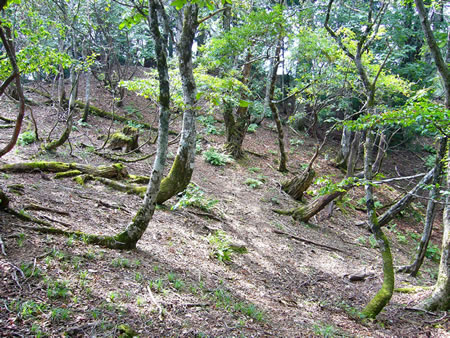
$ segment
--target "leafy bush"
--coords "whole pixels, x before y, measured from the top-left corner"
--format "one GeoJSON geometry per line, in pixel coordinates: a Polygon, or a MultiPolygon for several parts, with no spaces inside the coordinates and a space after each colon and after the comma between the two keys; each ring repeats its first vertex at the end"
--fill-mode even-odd
{"type": "Polygon", "coordinates": [[[249,125],[247,131],[250,133],[254,133],[258,127],[258,125],[257,124],[253,124],[253,123],[249,125]]]}
{"type": "Polygon", "coordinates": [[[19,135],[18,142],[19,145],[22,146],[28,145],[35,142],[36,141],[36,137],[35,133],[30,131],[26,131],[19,135]]]}
{"type": "Polygon", "coordinates": [[[427,258],[433,260],[431,261],[439,262],[440,260],[440,248],[436,245],[430,242],[426,250],[425,255],[427,258]]]}
{"type": "Polygon", "coordinates": [[[231,261],[231,256],[233,252],[229,238],[224,231],[218,230],[213,234],[208,235],[208,240],[210,244],[214,247],[213,251],[210,256],[217,258],[221,262],[227,262],[231,261]]]}
{"type": "Polygon", "coordinates": [[[264,183],[261,181],[256,179],[250,178],[249,178],[243,183],[245,184],[253,189],[257,189],[261,188],[264,183]]]}
{"type": "Polygon", "coordinates": [[[219,201],[215,199],[210,199],[204,196],[204,192],[198,187],[191,183],[187,187],[179,201],[172,207],[172,211],[178,208],[190,207],[194,207],[206,211],[210,211],[214,206],[219,201]]]}
{"type": "Polygon", "coordinates": [[[218,152],[215,148],[210,148],[202,154],[206,162],[216,166],[223,166],[232,161],[230,156],[226,154],[218,152]]]}

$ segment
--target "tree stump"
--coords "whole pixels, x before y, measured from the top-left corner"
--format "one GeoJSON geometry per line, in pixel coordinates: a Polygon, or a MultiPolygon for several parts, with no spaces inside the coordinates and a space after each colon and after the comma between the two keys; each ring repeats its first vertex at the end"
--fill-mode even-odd
{"type": "Polygon", "coordinates": [[[108,147],[113,150],[119,150],[123,151],[128,152],[132,151],[138,148],[138,143],[139,131],[137,128],[129,126],[125,126],[121,132],[117,132],[111,135],[111,139],[108,147]]]}

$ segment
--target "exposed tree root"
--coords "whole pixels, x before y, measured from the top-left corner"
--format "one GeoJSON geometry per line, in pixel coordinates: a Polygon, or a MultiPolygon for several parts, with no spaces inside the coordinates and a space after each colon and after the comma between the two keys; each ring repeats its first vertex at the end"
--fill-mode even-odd
{"type": "Polygon", "coordinates": [[[140,195],[138,196],[143,197],[146,191],[146,187],[147,186],[130,183],[123,183],[112,180],[107,178],[94,176],[90,176],[89,179],[92,179],[100,182],[116,190],[124,192],[131,194],[140,195]]]}
{"type": "Polygon", "coordinates": [[[33,226],[29,226],[22,224],[17,224],[19,227],[42,233],[49,234],[62,235],[68,237],[74,237],[78,238],[82,240],[88,244],[94,244],[113,249],[132,249],[136,247],[134,242],[134,246],[120,241],[120,234],[116,236],[107,236],[88,234],[83,232],[77,231],[68,231],[53,227],[50,223],[42,221],[28,215],[20,213],[12,209],[8,208],[9,209],[5,209],[6,212],[20,219],[25,221],[42,225],[43,226],[37,227],[33,226]]]}
{"type": "Polygon", "coordinates": [[[70,216],[70,213],[68,212],[55,209],[43,206],[36,204],[32,203],[30,204],[25,206],[24,209],[25,210],[45,211],[62,215],[66,216],[70,216]]]}

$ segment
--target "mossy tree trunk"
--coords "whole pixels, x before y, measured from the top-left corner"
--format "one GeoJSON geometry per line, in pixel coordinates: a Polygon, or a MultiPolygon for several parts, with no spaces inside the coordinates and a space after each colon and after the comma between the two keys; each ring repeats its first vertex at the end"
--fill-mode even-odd
{"type": "MultiPolygon", "coordinates": [[[[250,115],[248,109],[248,105],[244,104],[239,106],[234,113],[230,103],[225,103],[224,112],[224,120],[226,132],[226,150],[236,159],[243,157],[242,145],[250,122],[250,115]]],[[[245,86],[248,83],[251,71],[251,53],[248,51],[245,65],[244,63],[242,74],[242,82],[245,86]]],[[[248,98],[247,94],[244,90],[241,96],[241,101],[246,101],[248,98]]]]}
{"type": "Polygon", "coordinates": [[[177,46],[179,57],[179,66],[182,83],[183,92],[185,107],[183,115],[183,121],[182,134],[177,154],[169,174],[162,180],[160,190],[157,199],[157,203],[161,204],[176,194],[186,189],[191,179],[194,168],[195,155],[196,135],[195,116],[196,118],[196,83],[193,75],[192,54],[192,46],[198,26],[198,6],[195,4],[186,4],[183,13],[183,26],[180,40],[177,46]]]}
{"type": "Polygon", "coordinates": [[[401,272],[410,273],[411,277],[416,277],[423,262],[428,245],[431,236],[433,224],[436,213],[436,200],[439,196],[439,185],[443,168],[443,159],[445,155],[447,140],[442,137],[435,161],[432,183],[432,188],[429,193],[429,199],[427,205],[425,224],[422,236],[416,251],[415,257],[413,261],[410,265],[402,267],[397,271],[401,272]]]}
{"type": "MultiPolygon", "coordinates": [[[[132,220],[128,225],[124,231],[113,237],[113,247],[120,249],[133,249],[146,230],[155,210],[157,197],[159,190],[167,156],[169,123],[170,113],[170,93],[168,67],[167,63],[166,48],[159,29],[159,22],[157,6],[161,6],[159,2],[152,0],[149,3],[149,9],[148,16],[146,16],[148,25],[155,43],[155,51],[157,59],[157,66],[159,77],[160,90],[159,97],[159,107],[160,109],[157,151],[150,180],[147,187],[143,203],[132,220]]],[[[141,8],[137,8],[142,14],[146,14],[141,8]]]]}
{"type": "Polygon", "coordinates": [[[280,153],[280,161],[278,170],[281,172],[287,172],[287,155],[285,150],[284,137],[284,133],[282,124],[279,115],[278,109],[274,101],[274,94],[278,67],[280,63],[280,55],[282,39],[282,36],[280,36],[276,48],[274,58],[272,61],[272,66],[270,72],[270,77],[269,102],[269,106],[276,124],[278,135],[278,142],[280,153]]]}
{"type": "Polygon", "coordinates": [[[395,278],[394,273],[392,256],[388,239],[383,232],[378,222],[374,204],[373,189],[373,185],[371,184],[372,176],[372,150],[374,140],[372,131],[368,130],[367,133],[364,145],[364,177],[367,183],[365,185],[365,194],[368,219],[370,228],[378,244],[382,256],[383,266],[383,283],[379,291],[365,307],[362,311],[362,314],[366,317],[371,318],[375,318],[379,313],[389,302],[393,294],[395,278]]]}

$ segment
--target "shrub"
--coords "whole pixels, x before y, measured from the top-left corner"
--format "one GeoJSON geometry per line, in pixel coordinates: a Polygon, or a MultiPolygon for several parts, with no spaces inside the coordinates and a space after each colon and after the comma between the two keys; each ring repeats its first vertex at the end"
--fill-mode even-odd
{"type": "Polygon", "coordinates": [[[210,199],[204,196],[204,192],[198,187],[191,183],[187,187],[179,201],[172,207],[172,211],[180,207],[193,207],[198,208],[205,211],[210,211],[214,206],[219,201],[215,199],[210,199]]]}
{"type": "Polygon", "coordinates": [[[226,154],[219,152],[215,149],[214,148],[210,148],[202,154],[206,162],[216,166],[223,166],[232,161],[230,156],[226,154]]]}
{"type": "Polygon", "coordinates": [[[35,133],[30,131],[26,131],[19,135],[18,142],[19,145],[22,146],[28,145],[35,142],[36,141],[36,137],[35,133]]]}

